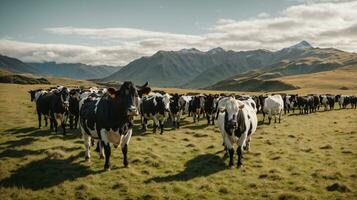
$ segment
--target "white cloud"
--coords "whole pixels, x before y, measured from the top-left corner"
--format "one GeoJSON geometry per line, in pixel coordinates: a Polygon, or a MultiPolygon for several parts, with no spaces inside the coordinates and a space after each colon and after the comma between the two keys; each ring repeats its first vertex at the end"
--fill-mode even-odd
{"type": "Polygon", "coordinates": [[[276,16],[271,16],[266,13],[259,13],[256,18],[238,21],[233,19],[220,19],[203,34],[197,35],[181,34],[120,27],[116,28],[95,28],[58,27],[45,29],[48,33],[55,34],[99,39],[107,44],[113,43],[117,45],[100,46],[96,47],[64,44],[50,44],[28,43],[15,41],[10,38],[4,38],[0,40],[0,53],[19,58],[25,61],[83,62],[89,64],[123,65],[141,56],[148,56],[159,50],[176,50],[194,47],[205,51],[218,46],[228,49],[237,50],[248,50],[262,48],[272,50],[277,50],[293,44],[302,40],[306,40],[319,47],[332,47],[350,51],[357,51],[357,1],[340,3],[333,2],[323,3],[308,2],[303,4],[291,6],[282,11],[276,16]]]}
{"type": "Polygon", "coordinates": [[[270,17],[270,14],[265,12],[261,12],[263,13],[259,13],[258,16],[260,18],[265,18],[270,17]]]}

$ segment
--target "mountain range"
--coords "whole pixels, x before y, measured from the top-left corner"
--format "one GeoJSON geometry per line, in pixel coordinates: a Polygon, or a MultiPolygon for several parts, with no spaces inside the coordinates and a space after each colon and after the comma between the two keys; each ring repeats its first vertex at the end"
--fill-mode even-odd
{"type": "MultiPolygon", "coordinates": [[[[247,51],[239,51],[225,50],[218,47],[205,52],[199,50],[194,48],[190,49],[183,49],[179,51],[160,51],[149,57],[144,57],[137,59],[125,66],[120,70],[101,80],[104,81],[118,81],[131,80],[139,84],[148,81],[153,85],[159,87],[203,88],[216,89],[221,89],[227,85],[222,85],[222,82],[226,83],[235,80],[233,76],[244,76],[251,75],[250,78],[257,76],[263,76],[266,80],[270,76],[284,76],[316,72],[338,68],[356,60],[356,54],[329,48],[324,49],[312,47],[307,41],[302,41],[294,45],[277,51],[270,51],[262,49],[247,51]],[[348,60],[341,60],[342,57],[348,60]]],[[[281,83],[272,82],[278,88],[281,83]]],[[[236,90],[240,87],[232,87],[236,90]]],[[[293,89],[294,87],[286,86],[293,89]]]]}
{"type": "Polygon", "coordinates": [[[102,65],[98,66],[88,65],[80,63],[58,63],[54,62],[34,63],[25,63],[15,58],[10,57],[2,55],[0,55],[0,69],[15,73],[27,73],[39,76],[49,76],[64,77],[83,80],[90,79],[97,79],[105,77],[115,72],[121,68],[117,67],[102,65]]]}
{"type": "Polygon", "coordinates": [[[38,63],[24,63],[17,59],[0,55],[0,69],[16,73],[27,73],[45,76],[54,76],[67,77],[77,79],[93,79],[103,83],[130,80],[138,84],[142,84],[148,80],[153,87],[166,87],[202,89],[228,90],[249,91],[268,91],[289,90],[299,88],[296,86],[285,82],[280,79],[287,76],[321,72],[328,71],[347,66],[357,66],[357,54],[343,51],[332,48],[324,48],[312,47],[307,41],[302,41],[294,45],[277,51],[271,51],[262,49],[246,51],[239,51],[225,50],[219,47],[206,51],[201,51],[194,48],[175,51],[159,51],[151,56],[142,57],[135,60],[123,67],[101,66],[93,66],[80,63],[64,64],[52,62],[38,63]]]}

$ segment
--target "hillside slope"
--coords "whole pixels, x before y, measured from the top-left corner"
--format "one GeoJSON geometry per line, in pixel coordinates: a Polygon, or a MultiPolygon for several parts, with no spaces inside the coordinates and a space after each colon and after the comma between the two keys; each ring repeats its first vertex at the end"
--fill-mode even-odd
{"type": "MultiPolygon", "coordinates": [[[[300,87],[288,82],[282,81],[283,80],[288,80],[290,76],[294,75],[311,74],[325,71],[329,71],[348,66],[355,66],[357,63],[357,54],[345,52],[331,48],[327,49],[314,48],[306,51],[305,56],[301,58],[292,60],[284,60],[278,63],[271,65],[259,70],[250,71],[246,73],[240,74],[214,84],[206,89],[223,90],[252,91],[268,91],[287,90],[286,85],[291,85],[290,89],[296,89],[300,87]],[[272,81],[281,84],[281,88],[274,86],[274,88],[267,87],[263,87],[265,82],[270,82],[272,81]],[[284,79],[278,79],[281,77],[287,77],[284,79]]],[[[354,76],[351,76],[347,79],[353,80],[354,76]]]]}

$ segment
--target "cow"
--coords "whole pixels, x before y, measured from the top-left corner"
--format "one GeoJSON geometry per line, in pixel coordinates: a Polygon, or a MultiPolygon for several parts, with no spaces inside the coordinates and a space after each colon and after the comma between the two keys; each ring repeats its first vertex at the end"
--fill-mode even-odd
{"type": "Polygon", "coordinates": [[[297,99],[298,95],[297,94],[295,95],[286,95],[284,98],[284,114],[289,113],[291,109],[294,114],[295,108],[297,105],[297,99]]]}
{"type": "Polygon", "coordinates": [[[345,109],[346,108],[349,103],[350,105],[350,96],[344,95],[336,95],[335,97],[335,101],[338,102],[340,109],[344,108],[342,109],[345,109]]]}
{"type": "Polygon", "coordinates": [[[350,96],[350,98],[351,108],[355,108],[356,110],[357,104],[357,97],[355,96],[350,96]]]}
{"type": "Polygon", "coordinates": [[[65,125],[66,118],[69,105],[68,99],[69,99],[68,89],[65,87],[59,87],[56,89],[51,91],[54,91],[52,92],[45,93],[39,96],[36,102],[37,114],[38,115],[39,127],[41,126],[41,115],[44,115],[50,119],[50,129],[55,131],[57,134],[57,128],[58,124],[57,119],[60,119],[62,128],[63,130],[63,135],[65,135],[66,134],[65,125]]]}
{"type": "Polygon", "coordinates": [[[192,100],[192,96],[184,95],[182,95],[181,97],[180,95],[179,102],[182,108],[182,112],[183,110],[182,114],[189,113],[189,109],[190,101],[192,100]]]}
{"type": "Polygon", "coordinates": [[[152,95],[143,97],[141,103],[140,112],[141,110],[142,122],[142,128],[145,132],[146,130],[146,125],[148,120],[152,119],[153,121],[153,132],[156,133],[157,126],[159,125],[160,127],[160,134],[163,134],[164,128],[164,124],[166,120],[169,116],[170,108],[170,97],[169,95],[165,93],[164,95],[157,93],[152,95]]]}
{"type": "MultiPolygon", "coordinates": [[[[284,108],[284,103],[282,98],[280,94],[276,95],[268,96],[264,101],[264,105],[263,112],[268,114],[269,124],[271,124],[272,115],[274,115],[274,120],[276,124],[276,115],[279,115],[279,124],[281,121],[281,115],[284,108]]],[[[263,122],[264,124],[264,119],[265,117],[263,114],[263,122]]]]}
{"type": "Polygon", "coordinates": [[[189,113],[191,113],[193,118],[193,122],[195,123],[195,122],[200,120],[200,116],[203,111],[204,99],[204,97],[202,96],[194,96],[190,102],[189,109],[189,113]]]}
{"type": "Polygon", "coordinates": [[[216,110],[216,98],[212,95],[210,94],[205,97],[204,106],[204,111],[206,114],[207,123],[210,124],[212,121],[212,125],[214,125],[214,122],[216,110]]]}
{"type": "Polygon", "coordinates": [[[246,102],[238,100],[232,97],[224,97],[219,101],[218,106],[218,126],[221,132],[223,139],[224,143],[223,143],[229,154],[229,167],[233,167],[233,163],[234,149],[233,145],[236,143],[238,146],[236,151],[238,156],[237,168],[243,166],[243,149],[249,150],[250,144],[250,137],[255,131],[257,127],[257,121],[256,110],[251,106],[251,102],[248,101],[246,102]]]}
{"type": "Polygon", "coordinates": [[[116,146],[121,146],[123,157],[123,163],[126,168],[129,164],[127,159],[128,145],[132,135],[133,117],[139,114],[138,111],[138,99],[141,95],[149,93],[151,89],[147,83],[140,87],[134,85],[131,81],[127,81],[122,84],[118,90],[114,89],[112,95],[105,95],[98,99],[87,99],[80,109],[80,118],[81,130],[86,148],[85,155],[85,160],[90,160],[90,142],[92,137],[101,141],[104,147],[105,159],[104,169],[110,171],[111,167],[110,157],[111,153],[110,143],[112,143],[116,146]]]}
{"type": "Polygon", "coordinates": [[[79,116],[79,110],[80,94],[80,90],[78,89],[71,89],[69,93],[69,109],[68,107],[69,123],[70,129],[76,129],[78,124],[79,116]]]}
{"type": "Polygon", "coordinates": [[[170,109],[170,117],[173,123],[174,128],[178,128],[180,127],[180,123],[181,117],[183,111],[184,105],[183,106],[180,102],[180,96],[177,94],[173,94],[170,100],[170,105],[169,103],[170,109]]]}
{"type": "Polygon", "coordinates": [[[308,96],[298,96],[297,101],[297,105],[300,111],[300,114],[308,114],[309,112],[310,105],[313,103],[308,96]]]}
{"type": "MultiPolygon", "coordinates": [[[[30,94],[30,98],[31,102],[35,101],[36,106],[36,110],[38,114],[37,102],[38,98],[43,95],[49,92],[46,90],[40,89],[36,89],[38,90],[31,90],[27,92],[30,94]]],[[[47,116],[45,115],[44,115],[45,124],[46,128],[48,124],[47,116]]],[[[41,116],[38,116],[39,128],[41,128],[41,116]]]]}

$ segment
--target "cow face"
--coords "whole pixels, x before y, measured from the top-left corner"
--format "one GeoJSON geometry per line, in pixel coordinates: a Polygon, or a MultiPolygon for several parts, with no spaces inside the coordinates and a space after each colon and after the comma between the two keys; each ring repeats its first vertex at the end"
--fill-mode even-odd
{"type": "Polygon", "coordinates": [[[140,87],[135,87],[133,83],[129,81],[123,83],[119,90],[115,92],[115,97],[114,101],[116,102],[118,109],[125,112],[127,116],[135,116],[139,114],[137,109],[139,102],[139,94],[143,95],[144,94],[148,94],[151,90],[147,85],[149,84],[147,83],[140,87]]]}
{"type": "Polygon", "coordinates": [[[236,114],[233,114],[232,118],[229,118],[229,114],[226,110],[225,112],[225,122],[224,126],[225,130],[228,135],[232,136],[235,131],[237,128],[238,124],[236,118],[236,114]]]}

